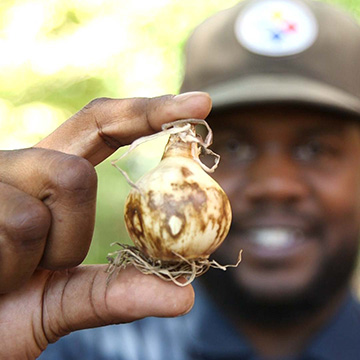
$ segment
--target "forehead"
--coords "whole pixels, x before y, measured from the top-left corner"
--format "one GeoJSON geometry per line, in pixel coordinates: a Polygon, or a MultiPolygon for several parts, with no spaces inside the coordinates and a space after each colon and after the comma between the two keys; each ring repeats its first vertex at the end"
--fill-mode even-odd
{"type": "Polygon", "coordinates": [[[351,128],[355,131],[359,131],[360,127],[360,118],[356,118],[352,115],[304,107],[283,105],[284,106],[274,105],[266,105],[268,106],[246,107],[228,110],[211,114],[208,120],[210,125],[217,134],[223,132],[231,132],[235,130],[260,134],[268,135],[281,133],[291,135],[296,135],[302,133],[315,133],[319,131],[336,132],[341,132],[345,129],[351,128]]]}

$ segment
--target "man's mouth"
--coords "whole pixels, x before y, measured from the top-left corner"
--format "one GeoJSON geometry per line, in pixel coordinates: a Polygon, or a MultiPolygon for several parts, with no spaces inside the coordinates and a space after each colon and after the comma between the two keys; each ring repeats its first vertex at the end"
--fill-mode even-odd
{"type": "Polygon", "coordinates": [[[271,226],[256,226],[243,229],[237,236],[240,248],[244,250],[244,256],[249,255],[267,261],[276,261],[289,259],[291,257],[304,253],[313,242],[303,229],[299,227],[295,227],[279,225],[275,225],[271,226]]]}
{"type": "Polygon", "coordinates": [[[303,240],[303,233],[300,229],[285,227],[275,226],[277,227],[267,227],[251,228],[246,231],[246,239],[256,245],[266,248],[276,250],[287,248],[294,246],[298,242],[303,240]]]}

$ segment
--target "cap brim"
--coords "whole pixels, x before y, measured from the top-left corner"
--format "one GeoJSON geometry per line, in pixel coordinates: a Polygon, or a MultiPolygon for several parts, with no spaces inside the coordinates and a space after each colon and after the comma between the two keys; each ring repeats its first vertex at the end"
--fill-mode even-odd
{"type": "Polygon", "coordinates": [[[342,90],[312,79],[284,75],[280,76],[262,75],[256,75],[230,81],[215,86],[202,89],[211,95],[213,103],[213,107],[214,111],[235,106],[239,106],[254,105],[268,103],[301,103],[316,107],[323,107],[328,109],[360,115],[360,99],[342,90]]]}

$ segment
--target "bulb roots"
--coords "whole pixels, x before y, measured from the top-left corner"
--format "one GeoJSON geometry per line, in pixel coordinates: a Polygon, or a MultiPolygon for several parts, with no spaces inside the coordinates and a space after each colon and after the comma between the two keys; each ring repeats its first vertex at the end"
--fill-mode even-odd
{"type": "Polygon", "coordinates": [[[191,260],[186,259],[178,254],[174,254],[179,257],[179,261],[165,261],[157,259],[152,259],[146,256],[139,249],[134,246],[118,243],[113,243],[120,246],[120,249],[108,255],[109,266],[106,271],[109,274],[108,281],[122,269],[126,268],[127,266],[132,265],[137,269],[144,274],[152,274],[157,276],[166,281],[171,281],[177,285],[183,287],[193,282],[195,278],[202,275],[211,268],[219,269],[224,271],[230,267],[237,267],[241,261],[241,250],[240,252],[236,264],[230,265],[222,265],[214,260],[210,260],[206,258],[191,260]],[[180,279],[185,279],[185,281],[180,281],[180,279]]]}

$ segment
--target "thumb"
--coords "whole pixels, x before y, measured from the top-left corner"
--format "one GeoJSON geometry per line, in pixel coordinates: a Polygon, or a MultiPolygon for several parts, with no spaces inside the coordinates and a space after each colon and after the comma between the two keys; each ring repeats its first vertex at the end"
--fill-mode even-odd
{"type": "Polygon", "coordinates": [[[172,283],[163,281],[154,275],[144,275],[132,267],[121,270],[117,276],[107,284],[106,265],[92,265],[90,266],[80,266],[69,270],[53,271],[38,269],[24,286],[12,292],[0,295],[0,336],[2,343],[0,350],[0,359],[14,359],[35,358],[51,343],[72,331],[117,323],[125,323],[148,316],[169,317],[177,316],[188,312],[194,303],[194,293],[191,286],[179,287],[172,283]]]}
{"type": "Polygon", "coordinates": [[[44,303],[46,310],[43,317],[44,335],[49,343],[54,341],[70,332],[81,329],[106,325],[110,324],[130,322],[147,316],[172,317],[187,313],[192,307],[194,300],[194,294],[192,286],[181,287],[169,282],[164,281],[153,275],[144,275],[137,270],[131,267],[122,270],[107,284],[107,273],[105,273],[106,266],[101,265],[79,266],[71,270],[55,272],[48,283],[48,289],[45,294],[44,303]]]}

